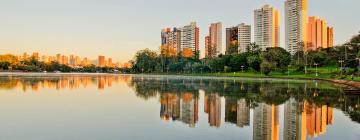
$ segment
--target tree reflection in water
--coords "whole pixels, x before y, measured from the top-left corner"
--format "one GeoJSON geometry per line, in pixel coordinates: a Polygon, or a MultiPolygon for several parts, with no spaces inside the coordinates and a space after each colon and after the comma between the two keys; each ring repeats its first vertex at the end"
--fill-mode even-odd
{"type": "Polygon", "coordinates": [[[110,87],[119,82],[124,82],[135,91],[136,96],[142,99],[147,100],[151,98],[159,98],[160,105],[160,119],[165,120],[179,121],[186,124],[190,127],[195,127],[199,119],[199,107],[200,91],[204,93],[203,103],[204,103],[203,109],[207,116],[209,125],[216,128],[221,127],[221,119],[224,118],[225,122],[241,127],[250,127],[250,113],[253,109],[253,139],[279,139],[279,105],[284,105],[284,139],[298,139],[306,137],[314,137],[322,135],[327,132],[327,126],[334,124],[334,117],[333,112],[334,108],[342,110],[346,114],[354,121],[360,123],[360,111],[359,107],[360,97],[353,95],[347,95],[342,88],[338,87],[326,82],[308,81],[261,80],[234,78],[197,78],[187,77],[153,76],[113,75],[95,75],[90,76],[82,75],[60,75],[56,76],[41,76],[36,77],[16,76],[0,77],[0,90],[8,90],[19,88],[25,92],[29,90],[37,91],[43,88],[53,88],[58,90],[65,89],[73,89],[91,86],[96,86],[100,91],[110,87]],[[225,106],[225,116],[221,116],[222,106],[225,106]]]}

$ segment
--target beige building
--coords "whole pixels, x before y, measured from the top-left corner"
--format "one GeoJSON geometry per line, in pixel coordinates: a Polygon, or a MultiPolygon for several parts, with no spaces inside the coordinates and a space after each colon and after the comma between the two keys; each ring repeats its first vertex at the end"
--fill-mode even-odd
{"type": "Polygon", "coordinates": [[[247,25],[243,23],[238,25],[238,44],[239,42],[238,52],[241,53],[246,52],[246,48],[251,44],[251,25],[247,25]]]}
{"type": "Polygon", "coordinates": [[[222,23],[220,22],[216,23],[212,23],[209,28],[209,38],[204,38],[206,39],[204,40],[209,42],[205,42],[205,51],[206,49],[205,55],[207,57],[215,57],[222,53],[222,23]],[[209,40],[206,40],[207,39],[209,40]]]}
{"type": "Polygon", "coordinates": [[[307,0],[286,0],[285,3],[285,41],[286,49],[292,54],[294,54],[301,49],[300,43],[304,43],[304,47],[306,48],[306,43],[303,42],[307,42],[307,32],[306,28],[307,22],[307,0]]]}
{"type": "Polygon", "coordinates": [[[99,56],[98,59],[98,66],[101,67],[105,67],[106,66],[105,57],[106,56],[99,56]]]}
{"type": "Polygon", "coordinates": [[[265,5],[260,9],[256,9],[254,12],[254,25],[255,41],[257,45],[259,45],[262,50],[265,50],[266,48],[275,47],[279,47],[280,33],[280,14],[278,10],[273,7],[269,5],[265,5]]]}

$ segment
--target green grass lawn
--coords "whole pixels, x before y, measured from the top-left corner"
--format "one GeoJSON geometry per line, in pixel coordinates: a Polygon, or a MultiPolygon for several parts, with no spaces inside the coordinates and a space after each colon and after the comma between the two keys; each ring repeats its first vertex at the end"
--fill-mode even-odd
{"type": "MultiPolygon", "coordinates": [[[[270,73],[269,75],[265,75],[259,72],[250,71],[225,73],[215,73],[191,74],[187,74],[185,75],[196,76],[208,76],[229,77],[246,77],[267,78],[280,78],[301,79],[328,79],[326,80],[332,79],[336,79],[351,80],[351,75],[346,75],[346,73],[343,73],[340,77],[341,73],[340,70],[336,67],[320,67],[318,68],[308,68],[307,71],[307,75],[303,72],[299,72],[294,69],[289,69],[289,73],[288,71],[284,72],[279,72],[275,71],[270,73]],[[316,71],[318,74],[318,76],[316,76],[316,71]]],[[[354,75],[354,81],[360,81],[360,76],[356,75],[355,77],[354,75]]]]}

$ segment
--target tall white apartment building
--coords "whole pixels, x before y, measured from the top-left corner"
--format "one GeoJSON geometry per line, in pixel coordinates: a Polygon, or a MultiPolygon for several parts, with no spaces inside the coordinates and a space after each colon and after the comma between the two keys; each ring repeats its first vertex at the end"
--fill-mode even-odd
{"type": "Polygon", "coordinates": [[[306,48],[307,40],[307,25],[307,0],[286,0],[285,3],[285,44],[287,49],[291,54],[295,54],[299,49],[300,43],[303,42],[304,46],[302,47],[306,48]]]}
{"type": "Polygon", "coordinates": [[[256,43],[262,50],[266,50],[266,48],[275,47],[279,47],[280,33],[279,28],[280,14],[278,10],[273,7],[269,5],[265,5],[260,9],[256,9],[254,12],[254,25],[255,41],[256,43]]]}
{"type": "Polygon", "coordinates": [[[181,31],[181,42],[180,46],[181,50],[188,49],[192,50],[195,54],[195,52],[198,52],[199,48],[199,29],[196,24],[196,22],[191,22],[191,24],[185,26],[180,29],[181,31]]]}
{"type": "Polygon", "coordinates": [[[246,48],[251,44],[251,25],[247,25],[243,23],[238,25],[238,44],[239,44],[238,48],[238,52],[241,53],[246,52],[246,48]]]}

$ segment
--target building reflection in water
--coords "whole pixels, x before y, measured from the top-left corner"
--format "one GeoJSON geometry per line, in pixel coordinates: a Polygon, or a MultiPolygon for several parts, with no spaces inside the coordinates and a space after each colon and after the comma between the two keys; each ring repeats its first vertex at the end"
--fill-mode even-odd
{"type": "Polygon", "coordinates": [[[167,94],[161,95],[160,100],[161,105],[160,112],[160,117],[164,120],[182,121],[184,123],[189,125],[189,127],[195,127],[195,126],[198,121],[198,97],[191,93],[183,93],[180,98],[177,94],[167,94]]]}
{"type": "Polygon", "coordinates": [[[206,94],[204,98],[204,112],[208,114],[208,123],[213,127],[220,127],[221,123],[221,97],[217,94],[206,94]]]}
{"type": "Polygon", "coordinates": [[[259,103],[257,107],[256,106],[254,110],[253,125],[253,139],[256,140],[278,140],[279,138],[279,107],[275,105],[269,105],[265,103],[259,103]]]}
{"type": "Polygon", "coordinates": [[[278,82],[267,83],[262,81],[258,82],[215,80],[183,79],[172,79],[150,78],[126,76],[109,76],[59,76],[43,78],[29,78],[9,77],[0,79],[0,89],[13,89],[17,88],[25,91],[30,90],[37,91],[46,88],[61,90],[62,89],[74,89],[84,87],[94,87],[100,90],[113,86],[115,83],[124,82],[134,89],[135,94],[139,97],[146,99],[159,97],[160,107],[160,118],[165,121],[179,121],[191,127],[195,127],[199,119],[199,90],[204,90],[204,112],[206,113],[208,122],[211,127],[221,127],[222,120],[227,123],[234,124],[240,128],[253,125],[253,140],[280,140],[279,105],[284,105],[284,119],[283,140],[303,140],[320,136],[326,133],[328,125],[334,124],[333,111],[333,107],[343,110],[350,108],[355,112],[357,104],[342,94],[339,89],[328,86],[322,86],[329,89],[322,89],[317,92],[317,85],[312,87],[311,84],[303,83],[295,83],[284,87],[285,83],[278,82]],[[253,124],[250,124],[250,110],[253,110],[253,124]],[[222,106],[225,105],[225,115],[222,119],[222,106]],[[223,97],[226,102],[221,102],[223,97]]]}
{"type": "Polygon", "coordinates": [[[97,85],[97,88],[101,90],[101,89],[105,89],[107,87],[111,87],[114,83],[118,83],[121,81],[130,82],[128,81],[132,78],[129,76],[115,76],[111,75],[107,76],[106,75],[98,76],[71,76],[67,75],[69,76],[51,76],[43,78],[28,78],[12,77],[5,79],[1,79],[0,82],[0,88],[3,89],[13,89],[18,88],[23,90],[24,92],[29,90],[36,91],[47,88],[50,89],[55,89],[59,90],[64,89],[75,89],[83,87],[85,88],[90,86],[91,85],[97,85]]]}
{"type": "Polygon", "coordinates": [[[226,101],[225,108],[225,122],[227,122],[235,124],[239,127],[243,127],[251,125],[250,124],[250,107],[249,105],[243,97],[243,99],[225,98],[225,103],[226,101]]]}
{"type": "Polygon", "coordinates": [[[308,101],[300,102],[296,101],[294,98],[290,98],[285,104],[284,117],[284,140],[306,140],[307,136],[310,138],[316,137],[325,134],[327,126],[333,124],[333,108],[326,105],[315,105],[317,104],[306,102],[308,101]]]}

